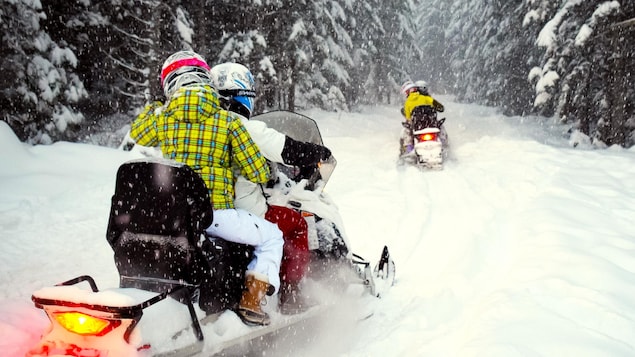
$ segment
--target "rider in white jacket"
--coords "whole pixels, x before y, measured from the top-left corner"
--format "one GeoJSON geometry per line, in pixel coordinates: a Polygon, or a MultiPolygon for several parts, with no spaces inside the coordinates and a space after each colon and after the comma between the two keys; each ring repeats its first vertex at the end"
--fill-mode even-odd
{"type": "MultiPolygon", "coordinates": [[[[284,162],[282,155],[285,139],[285,135],[275,130],[268,127],[265,122],[254,120],[249,120],[241,115],[243,124],[254,140],[267,160],[274,162],[284,162]]],[[[254,184],[243,176],[239,176],[235,183],[235,203],[236,207],[242,208],[263,217],[267,210],[267,202],[260,185],[254,184]]]]}
{"type": "MultiPolygon", "coordinates": [[[[227,110],[239,115],[245,127],[265,158],[273,162],[302,167],[312,166],[332,156],[330,150],[324,146],[295,140],[269,127],[262,121],[250,120],[255,95],[253,74],[244,66],[236,63],[222,63],[211,68],[212,84],[219,93],[222,106],[227,110]]],[[[235,183],[235,206],[249,211],[277,224],[283,233],[285,244],[280,273],[281,280],[280,297],[280,310],[284,313],[296,313],[304,310],[308,307],[299,294],[299,284],[305,272],[309,261],[308,242],[308,228],[306,222],[299,212],[285,207],[268,204],[261,185],[253,183],[239,175],[235,183]]]]}

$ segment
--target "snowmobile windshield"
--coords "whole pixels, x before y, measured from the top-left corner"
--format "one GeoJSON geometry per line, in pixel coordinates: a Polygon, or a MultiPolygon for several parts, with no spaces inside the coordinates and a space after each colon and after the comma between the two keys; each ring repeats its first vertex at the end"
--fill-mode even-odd
{"type": "MultiPolygon", "coordinates": [[[[250,120],[257,120],[266,123],[268,127],[280,132],[295,140],[305,142],[309,142],[323,146],[322,138],[316,122],[311,118],[294,112],[286,111],[274,111],[266,113],[255,115],[250,120]]],[[[336,165],[336,159],[332,156],[326,161],[321,163],[319,170],[320,177],[326,184],[336,165]]],[[[312,177],[308,179],[312,182],[312,177]]]]}
{"type": "Polygon", "coordinates": [[[266,123],[268,127],[285,134],[293,139],[298,141],[309,142],[316,144],[323,145],[322,139],[316,122],[312,119],[306,116],[296,113],[288,111],[273,111],[266,113],[257,115],[251,118],[251,120],[258,120],[266,123]]]}

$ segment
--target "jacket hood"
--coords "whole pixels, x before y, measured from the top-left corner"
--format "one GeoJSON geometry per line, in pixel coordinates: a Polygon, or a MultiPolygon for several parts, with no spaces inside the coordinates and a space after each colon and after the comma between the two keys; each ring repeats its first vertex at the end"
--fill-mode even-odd
{"type": "Polygon", "coordinates": [[[166,108],[165,114],[175,117],[182,121],[194,123],[201,122],[217,114],[222,110],[217,93],[210,85],[198,85],[196,86],[190,86],[179,88],[170,99],[166,108]]]}

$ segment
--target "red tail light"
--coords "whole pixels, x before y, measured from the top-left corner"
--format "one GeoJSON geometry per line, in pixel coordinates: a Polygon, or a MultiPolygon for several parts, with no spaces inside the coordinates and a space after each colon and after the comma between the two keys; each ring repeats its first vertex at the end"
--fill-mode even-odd
{"type": "Polygon", "coordinates": [[[73,333],[86,336],[86,335],[99,336],[104,335],[121,324],[121,321],[117,320],[110,320],[96,317],[78,312],[70,311],[68,312],[58,312],[53,314],[53,316],[58,323],[67,330],[73,333]]]}
{"type": "Polygon", "coordinates": [[[429,141],[435,141],[437,138],[437,133],[423,133],[425,134],[420,134],[418,135],[418,139],[420,142],[429,141]]]}

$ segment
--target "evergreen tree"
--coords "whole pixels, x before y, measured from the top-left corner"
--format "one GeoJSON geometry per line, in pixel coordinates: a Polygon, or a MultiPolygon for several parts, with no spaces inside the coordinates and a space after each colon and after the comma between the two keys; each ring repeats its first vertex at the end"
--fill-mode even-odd
{"type": "Polygon", "coordinates": [[[558,114],[564,122],[571,122],[585,134],[603,143],[628,145],[629,130],[627,122],[629,115],[628,99],[625,95],[628,91],[628,77],[623,69],[628,57],[625,37],[619,32],[624,30],[611,28],[619,17],[621,10],[619,2],[598,0],[585,2],[571,1],[564,3],[542,29],[538,38],[538,44],[545,50],[542,62],[542,70],[536,69],[532,78],[536,84],[536,106],[540,113],[547,115],[558,114]]]}
{"type": "Polygon", "coordinates": [[[377,67],[376,80],[379,96],[383,102],[390,102],[393,95],[397,96],[401,85],[404,81],[415,77],[421,64],[422,53],[417,40],[417,25],[414,20],[415,4],[409,0],[388,0],[380,3],[377,10],[377,16],[381,21],[383,30],[375,40],[378,51],[373,61],[377,67]]]}
{"type": "Polygon", "coordinates": [[[75,125],[81,123],[84,117],[76,108],[78,101],[87,95],[81,80],[75,71],[78,62],[74,52],[65,42],[56,43],[41,26],[41,21],[45,16],[38,2],[28,1],[5,1],[0,2],[0,25],[4,33],[0,50],[0,81],[2,81],[0,101],[0,117],[9,124],[21,140],[36,143],[46,143],[65,138],[65,132],[69,125],[75,125]]]}
{"type": "Polygon", "coordinates": [[[205,37],[206,46],[209,50],[209,57],[213,64],[228,62],[236,62],[247,66],[255,77],[257,94],[254,111],[259,112],[269,109],[281,107],[282,102],[279,90],[281,83],[278,63],[274,64],[278,59],[273,56],[278,50],[277,40],[275,36],[281,34],[282,28],[281,24],[286,16],[281,16],[286,5],[280,1],[269,1],[265,3],[257,3],[247,0],[235,1],[214,1],[206,6],[205,17],[213,26],[206,26],[205,37]]]}
{"type": "MultiPolygon", "coordinates": [[[[101,88],[107,83],[103,78],[109,76],[108,67],[104,61],[102,46],[108,42],[104,40],[104,32],[109,22],[90,1],[78,2],[72,2],[57,0],[53,0],[44,3],[43,10],[47,17],[41,22],[43,27],[55,42],[67,44],[77,56],[77,72],[89,95],[85,97],[78,103],[78,107],[86,118],[85,125],[92,126],[97,125],[101,118],[118,110],[118,99],[101,88]]],[[[69,138],[73,134],[69,133],[69,138]]]]}
{"type": "Polygon", "coordinates": [[[468,75],[474,60],[470,58],[474,47],[478,48],[478,43],[472,43],[475,41],[479,41],[479,37],[474,34],[477,28],[473,14],[477,13],[481,14],[485,11],[481,6],[483,2],[472,2],[466,5],[464,1],[455,1],[450,8],[451,15],[448,26],[445,33],[445,49],[443,56],[447,62],[449,76],[445,77],[451,85],[451,91],[457,95],[457,99],[461,99],[465,96],[466,88],[469,82],[468,75]]]}
{"type": "Polygon", "coordinates": [[[248,66],[258,79],[258,108],[286,108],[292,110],[298,106],[313,105],[325,108],[346,108],[346,102],[342,93],[349,84],[347,70],[353,64],[345,47],[351,47],[350,38],[342,25],[348,17],[347,8],[343,8],[338,1],[311,2],[282,0],[284,1],[271,1],[261,5],[248,2],[217,3],[213,5],[214,18],[222,17],[226,21],[213,31],[221,33],[220,38],[221,49],[216,57],[218,62],[230,61],[239,62],[248,66]],[[235,11],[238,6],[242,11],[235,11]]]}
{"type": "MultiPolygon", "coordinates": [[[[379,50],[377,46],[378,40],[384,31],[382,22],[375,10],[380,6],[381,0],[356,1],[351,4],[351,14],[345,25],[347,33],[351,36],[352,46],[350,53],[352,66],[348,71],[350,78],[350,85],[344,94],[350,109],[362,104],[374,104],[384,101],[381,94],[386,92],[378,77],[382,70],[377,63],[372,60],[378,56],[379,50]]],[[[394,88],[392,84],[390,89],[394,88]]]]}
{"type": "Polygon", "coordinates": [[[447,54],[446,49],[446,30],[450,22],[450,11],[455,1],[423,0],[417,4],[414,16],[415,22],[417,25],[417,41],[421,49],[421,65],[414,74],[417,79],[422,79],[428,82],[429,86],[437,91],[445,91],[449,90],[449,85],[447,77],[449,76],[449,67],[445,58],[447,54]]]}
{"type": "Polygon", "coordinates": [[[227,61],[241,62],[250,68],[257,79],[257,111],[280,108],[290,109],[315,107],[347,111],[361,104],[393,102],[404,79],[426,79],[434,90],[453,92],[461,100],[501,107],[509,114],[537,113],[548,116],[555,115],[601,143],[631,146],[635,140],[635,83],[631,72],[635,65],[635,50],[629,41],[635,34],[635,2],[623,0],[511,0],[448,0],[371,0],[360,2],[345,0],[190,0],[158,0],[50,1],[43,3],[24,0],[0,0],[0,23],[5,33],[0,51],[2,78],[1,115],[24,141],[39,142],[74,139],[80,129],[95,126],[112,113],[136,111],[149,99],[163,99],[158,76],[165,57],[178,50],[191,49],[203,55],[211,65],[227,61]]]}
{"type": "Polygon", "coordinates": [[[295,24],[294,28],[304,27],[304,30],[298,31],[298,37],[291,37],[296,44],[295,49],[294,75],[296,76],[297,90],[310,105],[329,110],[339,109],[347,111],[348,107],[344,93],[350,84],[350,77],[348,71],[354,65],[349,51],[352,47],[351,37],[346,30],[346,23],[351,15],[351,8],[347,7],[345,1],[323,0],[322,4],[314,1],[311,7],[314,10],[301,13],[303,18],[295,24]]]}
{"type": "Polygon", "coordinates": [[[159,79],[162,63],[171,54],[177,51],[191,49],[192,35],[192,25],[187,12],[181,5],[179,0],[160,1],[156,0],[128,0],[124,1],[111,0],[99,3],[101,11],[110,21],[103,35],[106,42],[99,50],[104,68],[103,78],[108,85],[101,94],[106,97],[113,95],[123,111],[142,106],[145,101],[152,99],[164,100],[159,79]]]}

